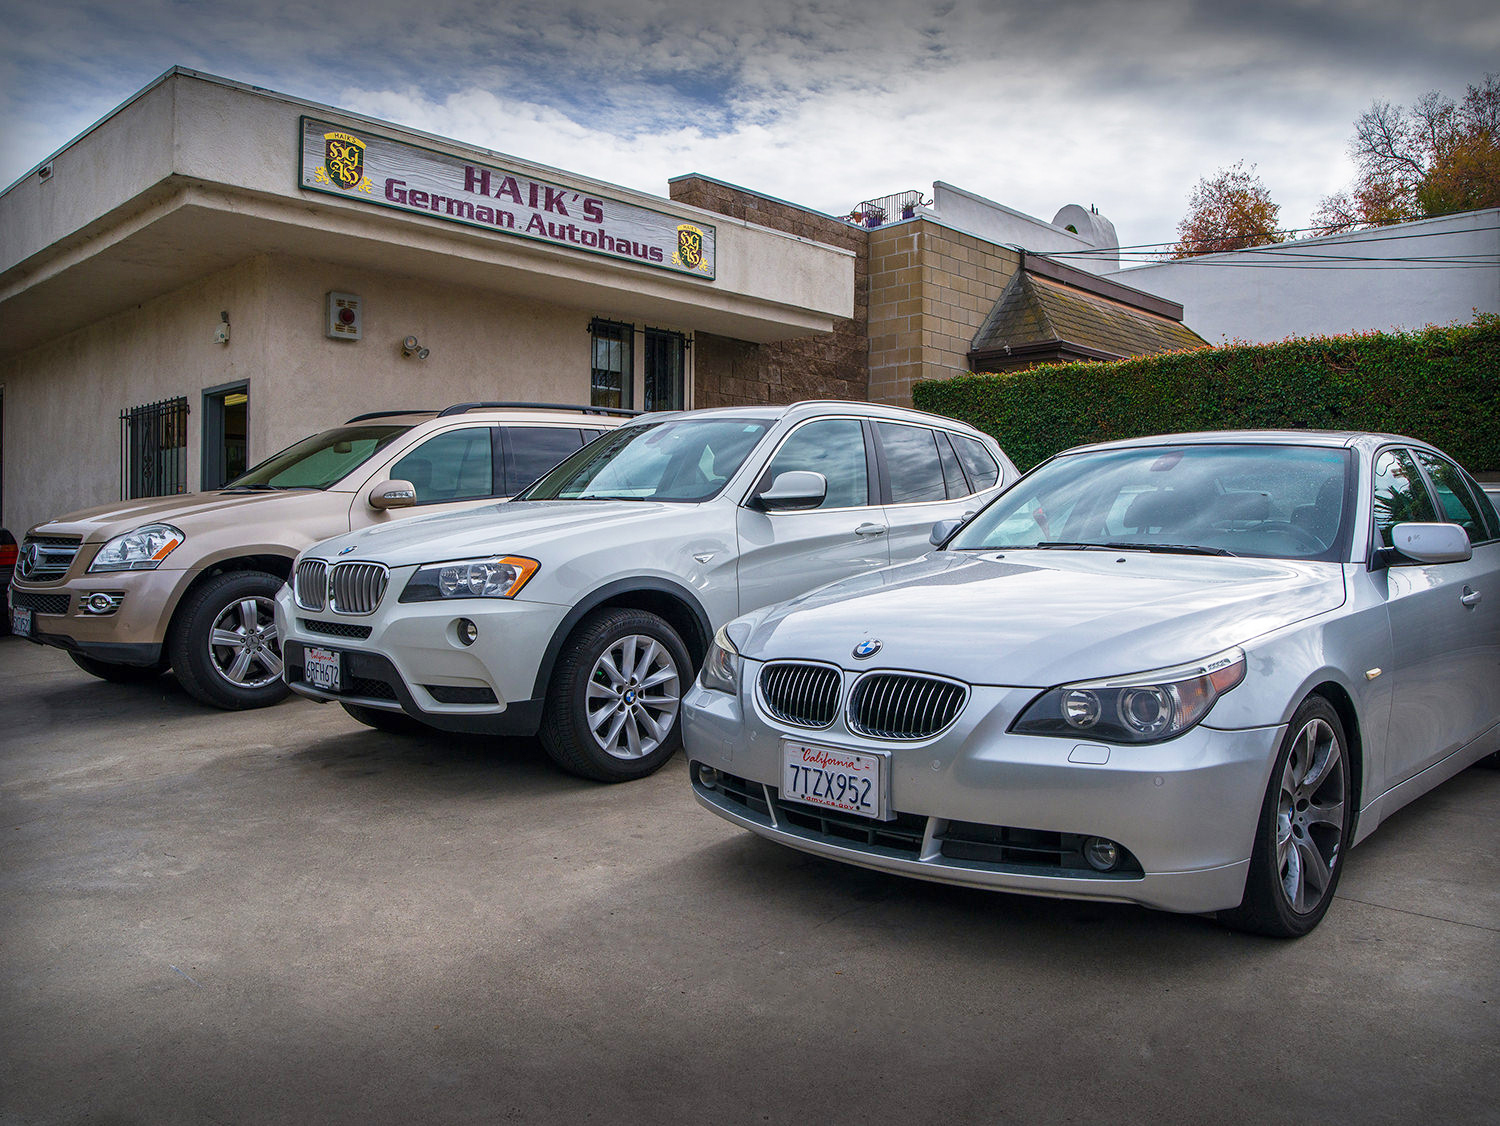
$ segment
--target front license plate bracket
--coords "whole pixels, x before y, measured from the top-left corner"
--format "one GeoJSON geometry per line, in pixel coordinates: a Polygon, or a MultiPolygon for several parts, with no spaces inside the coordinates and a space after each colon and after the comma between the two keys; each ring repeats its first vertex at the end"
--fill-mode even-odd
{"type": "Polygon", "coordinates": [[[889,752],[858,751],[788,740],[782,743],[781,796],[788,800],[880,821],[893,820],[888,794],[890,777],[889,752]]]}

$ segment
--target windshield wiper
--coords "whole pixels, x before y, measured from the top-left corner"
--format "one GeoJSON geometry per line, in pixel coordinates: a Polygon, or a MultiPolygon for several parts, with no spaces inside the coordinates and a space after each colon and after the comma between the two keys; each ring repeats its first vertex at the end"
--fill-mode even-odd
{"type": "Polygon", "coordinates": [[[301,485],[280,485],[261,483],[225,487],[218,491],[225,493],[275,491],[287,491],[299,489],[317,489],[321,486],[301,485]]]}
{"type": "Polygon", "coordinates": [[[1112,550],[1130,550],[1154,553],[1183,554],[1235,557],[1235,553],[1226,549],[1196,545],[1145,543],[1113,541],[1100,543],[1072,541],[1043,541],[1031,546],[1041,549],[1112,550]]]}

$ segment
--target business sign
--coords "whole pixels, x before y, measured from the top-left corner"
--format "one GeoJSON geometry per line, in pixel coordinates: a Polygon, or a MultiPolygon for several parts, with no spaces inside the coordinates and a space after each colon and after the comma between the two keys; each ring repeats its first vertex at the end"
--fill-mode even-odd
{"type": "Polygon", "coordinates": [[[349,127],[301,118],[300,187],[512,236],[525,238],[708,279],[715,278],[715,228],[610,198],[543,181],[503,167],[476,164],[349,127]]]}

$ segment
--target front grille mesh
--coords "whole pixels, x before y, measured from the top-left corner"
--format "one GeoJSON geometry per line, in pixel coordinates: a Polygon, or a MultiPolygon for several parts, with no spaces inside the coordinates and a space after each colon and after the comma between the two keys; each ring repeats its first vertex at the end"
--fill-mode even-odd
{"type": "Polygon", "coordinates": [[[837,716],[842,680],[840,670],[829,666],[798,662],[768,663],[762,670],[759,679],[761,698],[765,707],[774,717],[792,725],[809,728],[821,728],[830,725],[837,716]]]}
{"type": "Polygon", "coordinates": [[[13,590],[11,596],[13,606],[18,609],[29,609],[39,614],[58,615],[67,614],[71,597],[66,594],[49,594],[39,595],[13,590]]]}
{"type": "Polygon", "coordinates": [[[368,639],[372,632],[372,627],[336,622],[330,622],[303,618],[298,620],[301,627],[309,632],[338,637],[354,639],[368,639]]]}
{"type": "Polygon", "coordinates": [[[383,565],[364,563],[339,563],[332,568],[330,584],[332,609],[340,613],[357,614],[372,614],[380,603],[388,583],[388,572],[383,565]]]}
{"type": "Polygon", "coordinates": [[[295,598],[298,605],[305,609],[319,611],[325,609],[327,565],[323,560],[304,560],[298,565],[295,578],[295,598]]]}
{"type": "Polygon", "coordinates": [[[851,693],[847,721],[850,729],[863,735],[892,740],[914,740],[932,737],[945,729],[956,720],[966,701],[968,689],[957,683],[931,677],[900,673],[872,673],[860,678],[851,693]]]}

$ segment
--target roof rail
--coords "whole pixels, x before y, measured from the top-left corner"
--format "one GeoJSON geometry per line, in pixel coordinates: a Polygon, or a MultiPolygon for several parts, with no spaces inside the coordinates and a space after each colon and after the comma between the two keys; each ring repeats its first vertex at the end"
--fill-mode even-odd
{"type": "Polygon", "coordinates": [[[415,414],[435,414],[431,409],[410,409],[406,410],[390,410],[366,413],[353,417],[347,421],[346,425],[362,421],[380,418],[410,415],[415,414]]]}
{"type": "Polygon", "coordinates": [[[516,401],[483,401],[456,404],[439,412],[438,417],[460,414],[473,410],[519,408],[577,411],[581,413],[633,417],[642,413],[637,410],[555,403],[516,401]]]}

